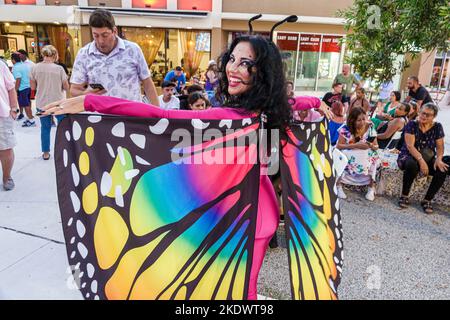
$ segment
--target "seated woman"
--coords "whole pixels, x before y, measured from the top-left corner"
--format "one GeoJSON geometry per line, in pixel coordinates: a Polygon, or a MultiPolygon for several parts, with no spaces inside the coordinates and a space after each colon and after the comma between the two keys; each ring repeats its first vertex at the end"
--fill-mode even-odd
{"type": "Polygon", "coordinates": [[[195,92],[188,96],[188,104],[190,109],[193,110],[205,110],[211,107],[210,103],[209,102],[203,94],[195,92]]]}
{"type": "Polygon", "coordinates": [[[383,121],[389,121],[393,119],[394,117],[396,108],[400,106],[401,104],[400,99],[401,101],[401,93],[398,91],[393,91],[390,96],[390,100],[383,108],[375,117],[371,118],[371,120],[374,124],[374,128],[378,128],[383,121]]]}
{"type": "Polygon", "coordinates": [[[363,88],[357,88],[356,91],[356,96],[351,102],[348,110],[347,113],[349,115],[352,109],[357,107],[361,108],[367,113],[369,112],[370,108],[370,104],[365,95],[365,89],[363,88]]]}
{"type": "Polygon", "coordinates": [[[367,121],[367,113],[361,108],[355,107],[350,112],[346,125],[339,130],[339,139],[336,147],[346,155],[349,161],[342,176],[338,179],[337,183],[338,197],[344,199],[347,197],[342,188],[342,184],[359,185],[369,185],[368,191],[365,197],[367,200],[372,201],[375,199],[375,180],[377,169],[380,165],[380,161],[378,155],[378,147],[375,130],[373,128],[371,123],[367,121]]]}
{"type": "Polygon", "coordinates": [[[437,106],[431,103],[426,103],[421,109],[417,120],[413,120],[408,123],[405,128],[405,142],[400,152],[398,159],[398,165],[400,169],[404,171],[402,192],[399,201],[400,208],[407,208],[409,204],[409,194],[412,185],[419,172],[424,176],[432,175],[433,178],[424,199],[421,203],[421,205],[425,213],[429,214],[433,213],[433,208],[431,202],[436,194],[444,183],[446,177],[449,173],[450,160],[449,156],[444,157],[444,133],[443,126],[438,122],[434,122],[438,112],[437,106]]]}
{"type": "MultiPolygon", "coordinates": [[[[384,149],[387,147],[395,133],[403,130],[405,126],[409,121],[407,115],[409,114],[411,107],[409,103],[401,103],[395,110],[394,118],[389,121],[382,122],[377,129],[377,138],[380,149],[384,149]]],[[[396,142],[394,146],[389,146],[391,149],[395,147],[396,142]]]]}
{"type": "Polygon", "coordinates": [[[344,117],[344,112],[345,108],[344,104],[340,101],[334,101],[332,104],[331,109],[332,115],[333,113],[333,118],[329,121],[329,125],[328,130],[330,134],[330,141],[333,146],[337,143],[339,137],[339,133],[338,130],[343,126],[345,122],[344,117]]]}

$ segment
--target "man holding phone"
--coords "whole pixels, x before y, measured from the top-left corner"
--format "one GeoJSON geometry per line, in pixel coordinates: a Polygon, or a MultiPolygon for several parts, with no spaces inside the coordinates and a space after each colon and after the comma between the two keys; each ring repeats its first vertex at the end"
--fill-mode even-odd
{"type": "Polygon", "coordinates": [[[144,88],[145,94],[148,100],[153,104],[159,106],[158,98],[155,86],[151,78],[147,63],[139,46],[135,43],[122,39],[118,37],[118,31],[113,16],[108,10],[102,9],[96,9],[91,15],[89,21],[94,41],[88,44],[79,51],[74,64],[72,72],[70,93],[73,97],[89,94],[98,94],[116,97],[125,99],[142,102],[141,87],[141,81],[144,88]]]}

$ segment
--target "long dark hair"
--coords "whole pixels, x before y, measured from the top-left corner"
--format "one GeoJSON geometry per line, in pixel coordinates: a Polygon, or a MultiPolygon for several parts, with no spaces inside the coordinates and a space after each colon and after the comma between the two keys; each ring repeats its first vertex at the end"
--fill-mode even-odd
{"type": "Polygon", "coordinates": [[[351,134],[356,138],[356,121],[361,114],[367,115],[366,114],[365,110],[359,107],[354,107],[356,108],[352,108],[349,114],[347,121],[347,125],[351,134]]]}
{"type": "Polygon", "coordinates": [[[267,124],[268,128],[279,128],[284,132],[292,117],[292,110],[288,102],[288,98],[286,92],[286,82],[283,70],[282,58],[278,49],[274,43],[258,35],[245,35],[237,38],[233,41],[229,49],[220,56],[219,67],[220,73],[219,92],[225,99],[225,106],[244,109],[251,112],[263,112],[267,117],[267,124]],[[235,48],[241,42],[249,42],[256,54],[255,65],[249,67],[250,81],[250,87],[244,94],[237,96],[231,96],[228,91],[229,84],[226,73],[226,66],[230,59],[231,54],[235,48]]]}

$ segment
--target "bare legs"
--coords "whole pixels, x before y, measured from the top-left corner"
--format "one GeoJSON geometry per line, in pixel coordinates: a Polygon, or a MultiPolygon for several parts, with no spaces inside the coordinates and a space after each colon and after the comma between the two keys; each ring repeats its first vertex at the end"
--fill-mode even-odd
{"type": "Polygon", "coordinates": [[[14,153],[13,149],[6,149],[8,150],[4,150],[0,151],[0,159],[2,167],[3,179],[3,183],[6,183],[11,177],[11,173],[14,161],[14,153]]]}

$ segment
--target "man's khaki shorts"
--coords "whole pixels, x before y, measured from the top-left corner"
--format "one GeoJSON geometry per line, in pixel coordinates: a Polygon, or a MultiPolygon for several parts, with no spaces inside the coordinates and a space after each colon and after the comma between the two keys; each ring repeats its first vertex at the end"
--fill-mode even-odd
{"type": "Polygon", "coordinates": [[[14,132],[14,120],[10,117],[0,117],[0,151],[11,149],[16,146],[17,143],[16,138],[14,132]]]}

